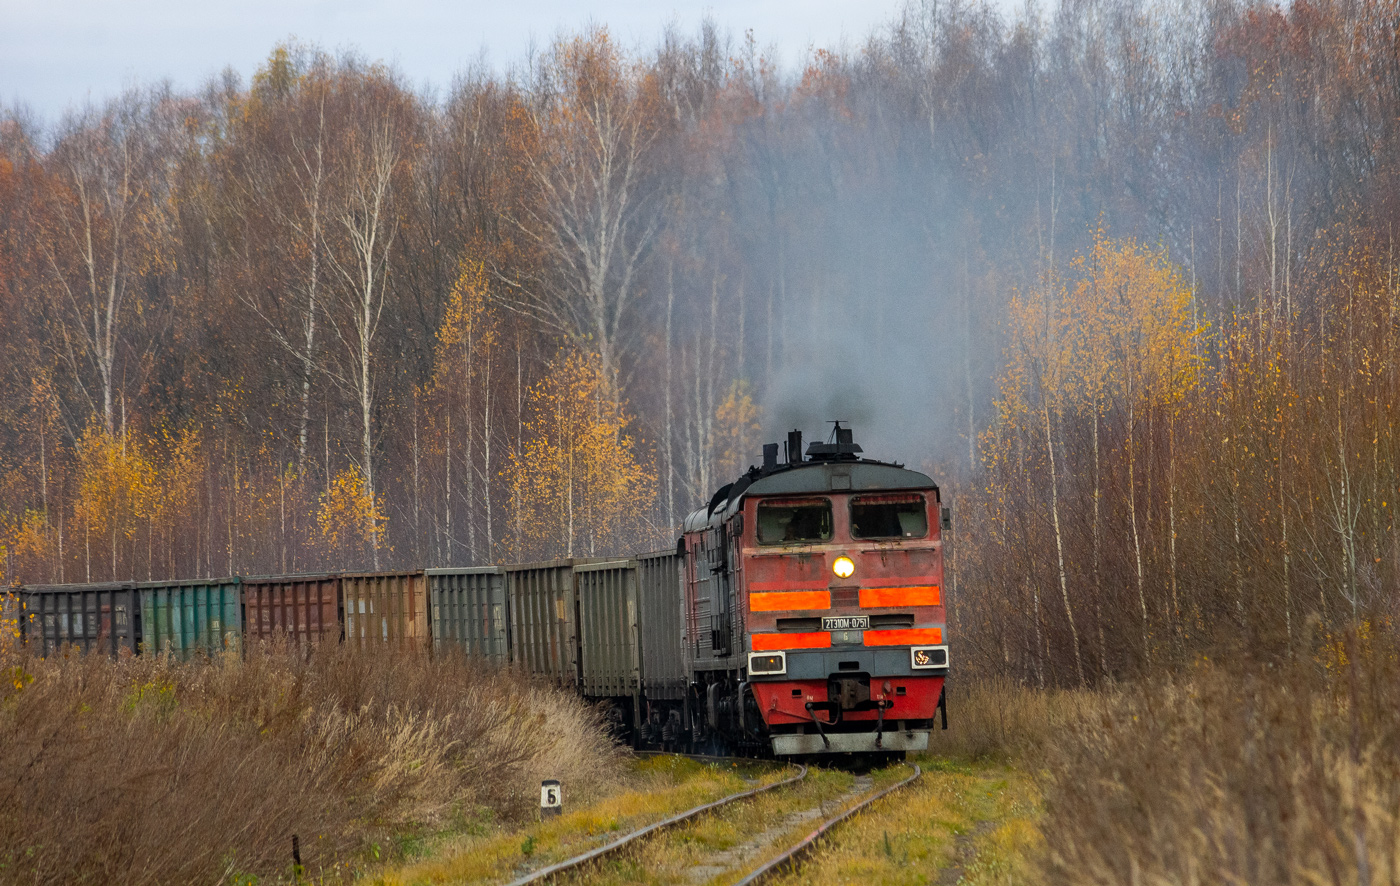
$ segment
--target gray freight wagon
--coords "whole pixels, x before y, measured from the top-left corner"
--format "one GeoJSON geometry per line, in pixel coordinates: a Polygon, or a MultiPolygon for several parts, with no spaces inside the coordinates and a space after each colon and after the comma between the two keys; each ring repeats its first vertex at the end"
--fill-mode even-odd
{"type": "Polygon", "coordinates": [[[38,642],[45,657],[65,648],[76,648],[86,652],[99,652],[114,656],[123,650],[133,654],[139,651],[141,638],[139,593],[132,583],[98,583],[94,584],[30,585],[22,587],[19,592],[21,607],[26,617],[20,622],[28,643],[38,642]]]}

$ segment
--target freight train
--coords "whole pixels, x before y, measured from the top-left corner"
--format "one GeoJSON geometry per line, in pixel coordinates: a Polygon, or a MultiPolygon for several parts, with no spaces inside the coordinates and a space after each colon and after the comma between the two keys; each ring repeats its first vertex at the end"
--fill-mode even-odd
{"type": "Polygon", "coordinates": [[[802,449],[801,432],[790,433],[782,460],[776,443],[763,446],[763,460],[687,517],[675,549],[616,559],[574,559],[502,566],[371,573],[239,577],[182,581],[20,587],[25,633],[45,655],[69,646],[112,654],[207,655],[278,637],[296,644],[341,643],[370,654],[377,650],[460,651],[493,663],[521,668],[606,704],[617,730],[636,747],[784,757],[839,755],[894,757],[927,748],[930,730],[948,725],[944,684],[949,665],[943,590],[942,531],[950,525],[936,485],[929,477],[896,464],[864,459],[850,429],[837,424],[829,440],[802,449]]]}

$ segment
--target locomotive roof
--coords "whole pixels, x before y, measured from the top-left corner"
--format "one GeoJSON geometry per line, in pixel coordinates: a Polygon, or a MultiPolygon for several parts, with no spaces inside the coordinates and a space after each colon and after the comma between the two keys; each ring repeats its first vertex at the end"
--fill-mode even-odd
{"type": "Polygon", "coordinates": [[[738,480],[717,491],[708,506],[692,512],[684,521],[683,531],[692,532],[723,522],[738,511],[745,497],[756,495],[786,495],[837,492],[915,489],[937,489],[936,483],[924,473],[907,469],[900,465],[865,459],[838,461],[805,461],[797,464],[781,465],[774,470],[751,469],[738,480]]]}

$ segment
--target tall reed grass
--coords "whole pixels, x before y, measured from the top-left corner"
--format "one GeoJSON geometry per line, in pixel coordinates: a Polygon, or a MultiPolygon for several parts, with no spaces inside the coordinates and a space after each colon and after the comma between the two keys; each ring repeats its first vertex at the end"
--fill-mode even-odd
{"type": "Polygon", "coordinates": [[[948,690],[948,730],[935,729],[930,736],[930,753],[972,760],[1031,761],[1043,758],[1046,745],[1057,740],[1102,707],[1108,693],[1079,690],[1031,690],[1011,680],[1002,678],[974,678],[966,680],[953,679],[948,690]]]}
{"type": "Polygon", "coordinates": [[[561,778],[579,797],[601,789],[615,777],[622,762],[595,712],[574,696],[458,657],[356,655],[330,646],[306,656],[292,650],[253,650],[244,658],[181,663],[157,656],[112,660],[79,654],[38,659],[14,647],[0,652],[0,880],[15,883],[263,883],[306,875],[329,881],[349,876],[367,858],[388,852],[399,837],[486,817],[506,821],[523,818],[536,806],[541,778],[561,778]],[[299,836],[304,872],[291,870],[293,835],[299,836]]]}
{"type": "Polygon", "coordinates": [[[1093,692],[1041,692],[997,681],[974,682],[951,695],[949,733],[935,736],[935,749],[975,757],[1005,757],[1036,776],[1045,802],[1036,881],[1054,884],[1400,884],[1400,655],[1394,638],[1364,626],[1348,635],[1324,638],[1312,655],[1286,662],[1200,661],[1185,670],[1093,692]]]}

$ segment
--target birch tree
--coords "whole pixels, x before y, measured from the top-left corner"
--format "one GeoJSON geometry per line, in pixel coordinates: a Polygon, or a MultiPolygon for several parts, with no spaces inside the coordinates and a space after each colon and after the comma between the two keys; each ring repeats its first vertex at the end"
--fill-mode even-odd
{"type": "MultiPolygon", "coordinates": [[[[118,433],[120,394],[140,372],[140,350],[144,343],[135,333],[143,312],[141,279],[165,260],[162,245],[166,238],[164,191],[160,179],[163,160],[151,118],[153,97],[130,93],[99,111],[91,109],[68,119],[43,165],[50,176],[45,217],[51,227],[40,241],[51,294],[50,346],[68,371],[76,398],[85,405],[88,414],[97,416],[108,434],[118,433]]],[[[81,415],[69,428],[76,435],[87,422],[81,415]]]]}
{"type": "Polygon", "coordinates": [[[622,365],[631,347],[634,324],[629,322],[643,288],[641,270],[660,228],[663,191],[652,169],[660,126],[658,86],[644,67],[627,61],[606,31],[599,29],[557,44],[537,70],[536,101],[531,110],[533,127],[538,133],[538,151],[527,156],[527,169],[536,193],[533,200],[518,202],[511,219],[544,256],[546,266],[535,279],[509,277],[506,304],[598,354],[605,384],[615,393],[621,390],[622,365]]]}
{"type": "MultiPolygon", "coordinates": [[[[375,471],[376,339],[384,315],[390,255],[398,227],[393,201],[395,172],[400,160],[400,145],[388,121],[371,121],[351,145],[347,163],[345,196],[331,218],[338,229],[339,248],[326,253],[335,278],[331,327],[341,350],[332,364],[332,376],[353,401],[358,427],[357,463],[371,515],[378,512],[375,471]]],[[[374,569],[380,568],[380,521],[367,515],[365,525],[374,569]]]]}

